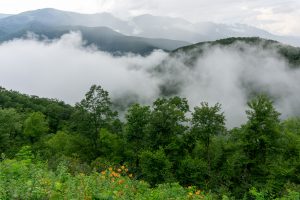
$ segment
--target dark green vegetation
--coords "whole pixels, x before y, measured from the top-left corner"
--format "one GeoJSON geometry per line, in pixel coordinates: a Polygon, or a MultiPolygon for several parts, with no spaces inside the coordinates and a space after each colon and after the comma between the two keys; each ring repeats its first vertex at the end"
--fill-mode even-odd
{"type": "MultiPolygon", "coordinates": [[[[209,48],[214,47],[229,47],[237,44],[237,42],[246,44],[253,47],[254,46],[259,47],[265,50],[273,51],[274,50],[286,60],[290,64],[295,67],[300,65],[300,47],[294,47],[289,45],[285,45],[276,41],[272,40],[263,39],[258,37],[233,37],[231,38],[227,38],[209,42],[202,42],[195,44],[179,48],[173,51],[171,55],[175,56],[181,53],[187,55],[191,55],[185,60],[191,64],[201,55],[209,48]]],[[[243,47],[239,47],[239,51],[244,51],[243,47]]]]}
{"type": "Polygon", "coordinates": [[[193,109],[189,108],[187,100],[179,97],[157,99],[152,106],[134,104],[129,107],[124,121],[121,121],[115,111],[108,94],[103,88],[94,85],[86,94],[85,98],[73,107],[56,100],[45,99],[26,95],[4,89],[0,89],[0,151],[1,155],[0,170],[0,199],[113,199],[189,199],[215,199],[299,199],[300,183],[300,118],[292,118],[281,121],[269,98],[262,94],[249,101],[247,113],[248,121],[239,127],[231,130],[226,129],[226,121],[220,104],[210,105],[204,102],[193,109]],[[136,180],[145,180],[147,184],[136,180]],[[195,189],[186,189],[192,185],[195,189]]]}

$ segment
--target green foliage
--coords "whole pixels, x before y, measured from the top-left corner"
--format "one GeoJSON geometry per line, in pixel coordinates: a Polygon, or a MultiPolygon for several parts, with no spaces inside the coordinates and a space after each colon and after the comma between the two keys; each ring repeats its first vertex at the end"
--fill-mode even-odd
{"type": "MultiPolygon", "coordinates": [[[[205,49],[209,46],[214,47],[218,46],[219,47],[227,47],[234,44],[239,43],[244,43],[250,45],[255,45],[268,50],[276,50],[278,53],[280,55],[288,61],[292,68],[298,68],[300,63],[300,48],[287,45],[279,43],[279,42],[273,40],[269,40],[257,37],[230,37],[232,38],[227,38],[209,42],[202,42],[195,44],[182,47],[177,49],[170,53],[173,57],[174,56],[178,53],[184,53],[187,55],[189,55],[188,64],[194,63],[200,55],[202,55],[205,49]]],[[[240,49],[241,51],[244,49],[240,49]]]]}
{"type": "Polygon", "coordinates": [[[109,131],[105,129],[101,129],[99,135],[99,143],[101,148],[100,149],[100,154],[109,161],[116,163],[120,162],[122,157],[122,149],[123,145],[122,141],[117,134],[110,133],[109,131]]]}
{"type": "Polygon", "coordinates": [[[138,169],[139,165],[139,159],[138,155],[140,151],[146,148],[147,148],[147,140],[149,137],[147,133],[147,126],[149,125],[150,121],[151,112],[149,106],[142,106],[138,104],[134,104],[129,108],[127,112],[126,117],[127,122],[124,128],[124,134],[126,145],[126,150],[127,158],[131,165],[138,169]]]}
{"type": "Polygon", "coordinates": [[[300,118],[292,118],[280,121],[279,114],[275,109],[271,100],[265,96],[258,96],[247,103],[249,108],[246,112],[248,120],[243,126],[226,131],[225,118],[219,103],[212,106],[202,102],[190,115],[187,100],[179,97],[159,98],[150,106],[135,104],[129,107],[124,119],[118,119],[107,92],[95,84],[80,103],[73,107],[58,101],[23,95],[16,92],[0,89],[0,166],[0,199],[250,199],[299,199],[300,183],[300,118]]]}
{"type": "Polygon", "coordinates": [[[172,168],[172,163],[168,160],[163,150],[164,149],[160,149],[154,152],[148,151],[146,151],[142,152],[140,156],[140,164],[143,178],[147,181],[152,185],[154,185],[168,181],[170,181],[172,177],[172,175],[170,172],[171,166],[172,168]]]}
{"type": "Polygon", "coordinates": [[[83,135],[89,139],[92,145],[92,149],[94,156],[92,157],[97,157],[99,154],[99,149],[100,147],[98,141],[100,130],[102,128],[112,129],[111,125],[112,125],[115,120],[117,113],[111,110],[111,102],[107,91],[106,91],[100,86],[93,85],[90,89],[86,94],[84,98],[80,103],[76,104],[77,112],[74,116],[79,130],[83,135]]]}
{"type": "Polygon", "coordinates": [[[127,122],[125,128],[125,135],[127,142],[130,142],[135,149],[134,148],[135,154],[140,149],[144,147],[145,145],[145,140],[147,137],[146,128],[150,121],[150,114],[151,114],[149,106],[141,106],[138,104],[134,104],[129,108],[127,112],[126,117],[127,122]]]}
{"type": "Polygon", "coordinates": [[[202,102],[200,107],[195,107],[195,110],[193,114],[192,112],[192,133],[195,139],[198,140],[200,139],[205,145],[207,147],[208,147],[212,136],[224,133],[225,129],[225,118],[223,113],[219,113],[221,109],[221,105],[219,104],[213,105],[215,106],[209,107],[209,106],[207,102],[202,102]]]}
{"type": "Polygon", "coordinates": [[[180,166],[178,170],[177,171],[177,175],[181,181],[181,184],[186,185],[194,185],[203,188],[205,187],[205,179],[207,176],[207,164],[206,160],[200,158],[196,158],[186,157],[185,159],[180,162],[180,166]]]}
{"type": "Polygon", "coordinates": [[[1,87],[0,88],[0,107],[5,108],[14,108],[17,112],[28,113],[37,112],[41,112],[46,115],[49,122],[50,130],[52,132],[56,132],[58,129],[63,127],[67,120],[69,120],[71,115],[73,112],[74,108],[68,105],[63,102],[53,99],[39,98],[36,96],[30,96],[22,94],[18,92],[13,91],[9,91],[1,87]]]}
{"type": "Polygon", "coordinates": [[[23,146],[20,150],[15,156],[15,157],[17,160],[21,160],[25,162],[31,163],[31,162],[34,157],[32,153],[32,151],[31,146],[23,146]]]}
{"type": "Polygon", "coordinates": [[[33,142],[34,140],[38,140],[41,136],[46,134],[48,131],[49,130],[45,115],[39,112],[35,112],[31,114],[30,115],[24,122],[24,135],[29,138],[33,142]]]}
{"type": "Polygon", "coordinates": [[[185,114],[189,111],[189,107],[186,99],[182,99],[178,97],[174,97],[169,99],[164,98],[158,99],[153,103],[153,110],[151,113],[150,122],[147,130],[150,138],[148,140],[152,143],[151,145],[153,149],[159,149],[159,147],[163,147],[167,146],[170,141],[175,137],[179,135],[183,135],[187,128],[184,124],[187,120],[185,114]]]}
{"type": "Polygon", "coordinates": [[[171,199],[176,199],[180,200],[189,199],[212,199],[210,195],[196,190],[192,188],[184,188],[177,183],[159,185],[155,188],[150,188],[148,184],[142,181],[137,181],[130,178],[132,174],[126,174],[125,169],[126,168],[115,171],[111,168],[108,170],[104,170],[100,173],[94,172],[88,175],[82,173],[75,175],[71,175],[65,165],[61,164],[55,172],[49,171],[44,163],[37,164],[14,160],[5,160],[0,163],[0,199],[22,199],[27,200],[38,199],[48,199],[52,200],[67,199],[116,199],[149,200],[156,199],[160,200],[171,199]]]}
{"type": "Polygon", "coordinates": [[[287,133],[287,132],[292,133],[298,135],[300,135],[300,118],[290,118],[286,120],[282,123],[284,131],[283,129],[283,131],[287,133]]]}
{"type": "Polygon", "coordinates": [[[248,103],[250,110],[247,110],[246,113],[249,121],[246,125],[244,133],[244,137],[245,151],[247,156],[249,157],[250,161],[256,164],[263,164],[267,162],[267,157],[275,154],[276,144],[277,146],[276,140],[279,135],[279,114],[273,106],[271,101],[265,96],[259,96],[248,103]]]}
{"type": "Polygon", "coordinates": [[[192,114],[192,121],[191,119],[192,127],[191,134],[194,141],[201,141],[204,145],[204,149],[207,169],[203,170],[203,178],[204,177],[208,178],[206,180],[210,182],[210,180],[212,176],[211,171],[212,173],[212,157],[210,149],[212,137],[216,135],[220,135],[224,133],[225,131],[225,118],[223,113],[220,113],[221,107],[220,103],[215,105],[211,107],[210,108],[207,102],[202,102],[200,107],[195,107],[195,111],[192,114]]]}
{"type": "Polygon", "coordinates": [[[87,139],[78,134],[73,134],[67,133],[63,131],[58,131],[57,133],[49,137],[47,141],[45,142],[47,146],[51,151],[51,154],[56,154],[68,156],[79,156],[84,159],[84,154],[87,152],[83,149],[88,145],[87,139]]]}
{"type": "MultiPolygon", "coordinates": [[[[88,120],[90,120],[90,124],[91,128],[95,131],[96,135],[98,135],[100,128],[102,128],[113,119],[116,115],[116,113],[111,110],[111,102],[107,91],[106,91],[99,86],[93,85],[90,89],[87,93],[86,92],[85,98],[76,106],[88,115],[88,120]]],[[[96,138],[97,136],[96,136],[92,138],[96,138]]]]}
{"type": "Polygon", "coordinates": [[[22,126],[21,117],[16,111],[17,110],[10,108],[12,109],[0,109],[0,153],[2,153],[6,152],[9,147],[11,146],[14,141],[13,140],[17,138],[19,136],[21,129],[22,126]]]}

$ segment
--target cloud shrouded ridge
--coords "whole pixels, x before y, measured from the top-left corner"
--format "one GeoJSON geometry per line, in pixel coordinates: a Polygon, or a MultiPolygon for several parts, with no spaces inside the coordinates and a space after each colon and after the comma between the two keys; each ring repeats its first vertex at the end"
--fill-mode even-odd
{"type": "Polygon", "coordinates": [[[100,51],[92,47],[84,48],[80,33],[73,32],[63,36],[59,39],[51,41],[38,41],[33,38],[27,39],[18,39],[0,44],[0,85],[8,89],[17,90],[24,93],[41,96],[60,99],[72,104],[81,100],[86,92],[92,84],[98,84],[110,92],[112,99],[124,102],[135,101],[148,104],[160,96],[161,85],[178,85],[178,95],[188,99],[191,107],[199,105],[203,101],[207,101],[212,104],[217,102],[221,103],[227,119],[228,127],[234,127],[246,121],[245,111],[249,93],[249,88],[268,93],[274,96],[276,107],[286,117],[299,114],[300,88],[300,70],[290,69],[287,63],[274,51],[264,50],[259,46],[251,46],[243,43],[239,43],[226,47],[215,46],[206,48],[204,54],[200,55],[193,66],[186,66],[185,61],[187,55],[179,53],[175,58],[162,51],[156,51],[145,57],[131,54],[115,57],[108,53],[100,51]],[[158,66],[164,70],[157,71],[158,66]],[[245,51],[240,51],[241,47],[245,51]]]}

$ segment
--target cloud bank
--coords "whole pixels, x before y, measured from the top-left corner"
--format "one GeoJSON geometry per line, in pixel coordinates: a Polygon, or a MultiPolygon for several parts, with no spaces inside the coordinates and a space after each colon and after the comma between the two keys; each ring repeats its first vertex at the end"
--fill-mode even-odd
{"type": "Polygon", "coordinates": [[[92,84],[100,84],[111,93],[112,97],[127,93],[135,93],[139,94],[140,101],[145,101],[153,97],[158,95],[157,84],[157,80],[152,78],[150,74],[146,73],[147,69],[160,63],[168,54],[160,51],[154,52],[146,58],[141,56],[133,55],[128,55],[120,57],[114,57],[110,54],[102,51],[97,51],[94,47],[84,48],[80,33],[73,33],[62,36],[59,40],[40,42],[33,38],[24,40],[18,39],[4,43],[0,47],[0,85],[9,88],[27,93],[41,96],[61,99],[72,104],[81,100],[86,92],[92,84]]]}
{"type": "Polygon", "coordinates": [[[92,46],[85,48],[80,33],[73,32],[63,36],[59,39],[51,41],[38,41],[34,38],[13,40],[0,45],[0,86],[29,94],[52,98],[57,98],[72,104],[81,100],[92,84],[98,84],[109,91],[113,100],[125,104],[134,100],[147,105],[160,96],[162,86],[176,86],[176,94],[188,99],[192,107],[199,105],[203,101],[208,101],[211,105],[217,102],[221,103],[227,119],[227,123],[229,127],[237,126],[246,121],[245,111],[247,101],[252,91],[266,92],[273,96],[278,110],[282,113],[284,118],[300,114],[299,104],[300,100],[300,69],[290,69],[287,63],[274,51],[263,50],[259,46],[255,47],[240,43],[227,47],[209,47],[198,58],[193,66],[185,65],[188,55],[182,54],[172,57],[161,51],[156,51],[145,57],[130,54],[118,57],[114,57],[108,53],[100,51],[92,46]],[[243,51],[238,50],[243,47],[243,51]],[[157,72],[158,67],[160,72],[157,72]]]}
{"type": "Polygon", "coordinates": [[[169,60],[163,66],[166,72],[161,79],[168,83],[175,80],[177,81],[172,85],[179,85],[179,95],[188,98],[192,107],[199,105],[199,101],[206,101],[212,104],[219,102],[221,104],[226,116],[229,127],[237,126],[246,121],[245,111],[247,108],[247,101],[254,96],[254,93],[265,93],[269,95],[273,98],[276,107],[282,114],[282,118],[286,118],[291,116],[300,115],[300,108],[299,104],[300,100],[300,69],[291,69],[286,61],[273,50],[265,50],[260,46],[253,47],[244,43],[237,43],[228,47],[220,47],[220,46],[204,48],[204,54],[200,56],[192,67],[184,65],[186,58],[191,55],[182,54],[178,57],[169,60]]]}

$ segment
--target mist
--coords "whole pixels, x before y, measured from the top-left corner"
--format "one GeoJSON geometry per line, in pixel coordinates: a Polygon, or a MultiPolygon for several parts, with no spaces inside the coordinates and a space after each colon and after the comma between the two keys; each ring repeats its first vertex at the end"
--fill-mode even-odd
{"type": "Polygon", "coordinates": [[[207,101],[212,105],[216,103],[221,103],[227,120],[228,127],[234,127],[239,125],[247,120],[245,112],[247,108],[247,102],[257,94],[266,94],[271,97],[274,102],[276,109],[280,112],[283,119],[293,116],[300,115],[300,69],[291,68],[285,59],[280,56],[275,50],[269,50],[263,49],[262,44],[255,47],[247,44],[238,42],[233,45],[226,47],[217,46],[204,48],[204,52],[195,62],[192,66],[184,64],[187,58],[191,56],[184,53],[178,54],[164,63],[165,73],[161,79],[168,83],[173,80],[172,84],[178,86],[178,95],[187,97],[192,108],[198,105],[200,101],[207,101]]]}
{"type": "Polygon", "coordinates": [[[247,102],[253,91],[264,92],[272,96],[276,107],[284,118],[300,114],[299,106],[300,98],[300,70],[290,68],[288,63],[273,50],[264,50],[259,46],[255,47],[241,43],[237,43],[228,47],[207,47],[202,55],[200,55],[192,66],[187,65],[185,61],[190,56],[180,52],[174,57],[165,52],[158,50],[147,56],[142,56],[131,54],[116,57],[108,53],[100,51],[94,46],[86,46],[79,32],[71,32],[56,40],[39,41],[33,37],[25,39],[17,39],[0,44],[0,86],[27,94],[63,100],[71,104],[79,102],[92,84],[100,85],[109,92],[113,101],[126,104],[134,101],[144,104],[150,104],[161,95],[161,86],[177,87],[171,95],[177,95],[188,98],[192,110],[203,101],[208,101],[211,105],[218,102],[222,104],[222,109],[226,116],[228,127],[238,126],[246,121],[245,111],[247,107],[247,102]]]}
{"type": "Polygon", "coordinates": [[[59,40],[41,42],[32,37],[28,39],[18,39],[4,43],[0,47],[0,83],[3,87],[23,92],[28,94],[35,95],[63,100],[68,103],[73,104],[81,100],[92,84],[98,84],[110,92],[113,99],[125,94],[139,94],[139,101],[144,101],[148,102],[153,100],[152,98],[157,96],[159,92],[157,88],[157,80],[147,73],[147,69],[160,63],[168,54],[161,51],[156,51],[146,57],[130,54],[119,57],[115,57],[108,53],[97,50],[95,46],[83,47],[86,42],[82,41],[80,33],[73,32],[62,36],[59,40]]]}

